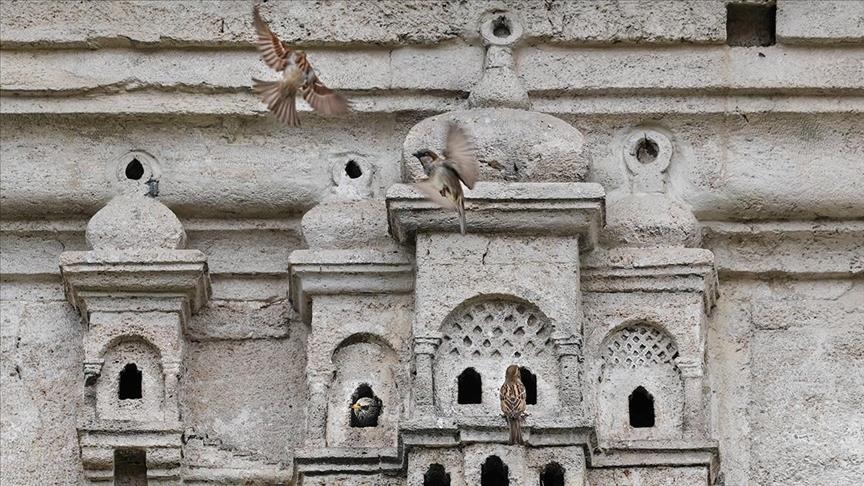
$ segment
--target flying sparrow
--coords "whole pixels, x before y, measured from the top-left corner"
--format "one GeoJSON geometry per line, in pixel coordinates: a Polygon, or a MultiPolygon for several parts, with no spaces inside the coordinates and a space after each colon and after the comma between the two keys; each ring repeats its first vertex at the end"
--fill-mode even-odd
{"type": "Polygon", "coordinates": [[[443,157],[428,149],[416,152],[412,155],[420,161],[427,176],[426,180],[416,183],[415,187],[430,199],[446,209],[456,210],[459,216],[461,234],[465,234],[465,214],[463,192],[460,181],[466,185],[469,189],[473,189],[479,175],[479,164],[474,155],[474,149],[464,129],[451,122],[448,128],[446,143],[446,148],[443,153],[443,157]]]}
{"type": "Polygon", "coordinates": [[[324,85],[318,78],[317,74],[308,61],[305,52],[301,50],[293,50],[276,35],[262,18],[256,5],[253,9],[254,24],[257,36],[256,46],[267,66],[282,74],[282,79],[277,81],[263,81],[253,78],[252,91],[259,96],[267,105],[269,110],[280,120],[291,126],[301,126],[296,109],[295,98],[298,92],[315,111],[328,115],[345,113],[349,111],[349,103],[344,96],[324,85]]]}
{"type": "Polygon", "coordinates": [[[380,399],[378,399],[367,397],[362,397],[349,407],[352,409],[353,416],[352,425],[359,427],[364,427],[377,426],[377,420],[380,413],[381,405],[380,399]]]}
{"type": "Polygon", "coordinates": [[[509,425],[510,433],[509,444],[523,444],[521,422],[525,415],[526,405],[526,389],[521,381],[519,365],[509,365],[506,371],[505,381],[500,390],[500,400],[502,412],[509,425]]]}

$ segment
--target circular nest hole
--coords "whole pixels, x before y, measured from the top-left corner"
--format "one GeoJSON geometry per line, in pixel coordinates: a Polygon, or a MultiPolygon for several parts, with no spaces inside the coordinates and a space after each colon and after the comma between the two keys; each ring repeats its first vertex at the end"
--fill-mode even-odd
{"type": "Polygon", "coordinates": [[[656,160],[659,153],[659,146],[655,141],[645,138],[639,139],[636,149],[636,157],[639,162],[643,164],[651,164],[656,160]]]}
{"type": "Polygon", "coordinates": [[[139,180],[143,177],[144,173],[144,167],[140,161],[136,158],[133,158],[127,165],[125,171],[125,175],[127,179],[132,180],[139,180]]]}
{"type": "Polygon", "coordinates": [[[512,32],[510,22],[508,18],[502,15],[493,20],[492,29],[493,35],[498,38],[504,39],[510,36],[512,32]]]}
{"type": "Polygon", "coordinates": [[[363,172],[361,168],[358,163],[354,160],[349,160],[345,166],[345,172],[348,177],[352,179],[356,179],[362,176],[363,172]]]}

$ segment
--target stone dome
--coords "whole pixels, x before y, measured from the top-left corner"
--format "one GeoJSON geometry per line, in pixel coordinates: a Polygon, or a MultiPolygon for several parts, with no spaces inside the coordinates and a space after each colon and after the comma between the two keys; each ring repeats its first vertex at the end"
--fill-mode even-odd
{"type": "Polygon", "coordinates": [[[402,168],[404,182],[413,182],[425,178],[421,163],[411,154],[424,149],[430,149],[439,153],[444,149],[448,121],[456,121],[469,132],[476,148],[480,167],[480,181],[560,182],[584,182],[589,168],[587,159],[582,156],[583,136],[576,128],[561,119],[543,113],[503,108],[487,108],[449,112],[424,119],[409,130],[403,145],[402,168]]]}
{"type": "Polygon", "coordinates": [[[654,247],[667,246],[698,247],[701,240],[700,228],[697,220],[690,210],[682,203],[662,193],[629,193],[621,195],[610,194],[607,199],[606,210],[606,227],[601,233],[601,244],[606,247],[654,247]]]}
{"type": "Polygon", "coordinates": [[[183,226],[175,214],[158,200],[139,193],[133,193],[115,197],[91,218],[86,228],[86,239],[89,247],[95,250],[123,250],[127,251],[153,249],[180,249],[186,246],[186,236],[183,226]]]}
{"type": "Polygon", "coordinates": [[[384,200],[373,199],[351,200],[334,198],[323,202],[306,212],[302,219],[302,231],[309,249],[346,249],[371,246],[376,247],[397,248],[396,244],[388,233],[387,214],[384,200]]]}

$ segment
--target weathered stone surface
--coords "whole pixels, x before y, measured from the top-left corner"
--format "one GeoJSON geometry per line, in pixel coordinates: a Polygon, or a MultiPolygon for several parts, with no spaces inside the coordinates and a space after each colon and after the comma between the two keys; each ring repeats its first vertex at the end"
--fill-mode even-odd
{"type": "Polygon", "coordinates": [[[217,340],[190,343],[186,364],[186,375],[182,383],[183,415],[188,424],[210,431],[225,444],[241,451],[257,452],[274,462],[290,460],[290,449],[302,444],[304,432],[304,404],[307,396],[304,372],[305,331],[302,325],[295,324],[290,337],[286,339],[217,340]]]}
{"type": "Polygon", "coordinates": [[[689,209],[679,201],[675,201],[662,194],[644,194],[611,195],[607,201],[606,226],[603,235],[603,244],[610,247],[619,246],[653,247],[660,246],[679,246],[690,247],[697,246],[700,240],[700,230],[698,222],[689,209]]]}
{"type": "MultiPolygon", "coordinates": [[[[481,14],[490,7],[511,5],[523,18],[528,36],[563,42],[648,42],[675,43],[683,41],[709,43],[723,42],[724,34],[724,5],[720,0],[678,2],[667,0],[655,3],[648,12],[637,5],[606,0],[594,3],[503,2],[496,4],[473,0],[459,3],[439,1],[422,4],[391,2],[380,5],[362,3],[350,6],[341,3],[319,4],[309,1],[267,5],[261,11],[285,41],[306,44],[383,44],[396,45],[406,43],[432,44],[462,36],[475,40],[481,14]],[[437,23],[428,23],[429,17],[437,19],[437,23]]],[[[128,1],[103,5],[95,4],[77,8],[49,1],[29,2],[22,1],[10,2],[3,10],[3,43],[11,46],[32,47],[60,44],[90,47],[118,45],[250,45],[252,41],[250,6],[227,0],[209,3],[159,1],[142,4],[128,1]],[[154,17],[165,21],[153,23],[154,17]]]]}
{"type": "Polygon", "coordinates": [[[858,1],[831,0],[825,1],[798,0],[782,0],[777,3],[777,38],[779,42],[790,44],[829,44],[860,43],[864,42],[864,2],[858,1]]]}
{"type": "Polygon", "coordinates": [[[116,250],[135,251],[159,248],[166,249],[183,249],[186,244],[186,234],[178,218],[163,204],[157,200],[142,194],[131,194],[115,198],[95,215],[88,223],[86,235],[88,245],[95,250],[116,250]]]}
{"type": "Polygon", "coordinates": [[[261,10],[280,36],[306,49],[323,82],[351,98],[355,112],[345,117],[318,116],[299,100],[302,128],[279,125],[248,88],[252,76],[275,80],[254,52],[249,3],[229,1],[68,2],[11,0],[0,5],[0,482],[15,486],[113,481],[114,448],[146,449],[150,484],[332,484],[421,485],[432,464],[444,466],[454,486],[477,486],[491,455],[501,458],[512,484],[538,484],[542,468],[557,461],[570,485],[855,485],[862,471],[862,303],[864,191],[862,1],[778,0],[775,46],[725,47],[726,0],[597,1],[264,2],[261,10]],[[484,116],[468,121],[484,161],[481,186],[467,195],[469,235],[457,235],[455,218],[402,185],[391,190],[390,211],[408,219],[388,227],[388,188],[420,177],[412,146],[441,147],[441,120],[467,113],[484,116]],[[524,448],[505,445],[508,430],[498,411],[497,391],[508,360],[524,364],[537,378],[538,404],[528,405],[524,448]],[[86,222],[118,194],[143,193],[158,178],[162,206],[142,224],[135,205],[99,214],[89,240],[100,255],[87,254],[86,222]],[[386,403],[379,428],[351,428],[347,406],[364,382],[386,403]],[[632,427],[628,397],[638,385],[653,393],[656,425],[632,427]],[[118,398],[119,371],[133,359],[141,368],[147,400],[118,398]],[[458,376],[469,365],[482,374],[481,404],[458,404],[458,376]],[[595,182],[589,220],[561,218],[585,193],[575,185],[595,182]],[[660,142],[653,161],[639,161],[639,134],[660,142]],[[144,163],[140,178],[125,174],[133,157],[144,163]],[[563,181],[560,192],[547,190],[547,181],[563,181]],[[207,300],[205,264],[214,296],[207,300]],[[530,111],[470,108],[511,106],[530,111]]]}

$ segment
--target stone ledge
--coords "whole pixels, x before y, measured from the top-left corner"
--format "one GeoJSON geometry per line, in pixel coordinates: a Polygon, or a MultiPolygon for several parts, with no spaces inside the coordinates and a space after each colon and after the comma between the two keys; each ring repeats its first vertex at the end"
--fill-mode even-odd
{"type": "MultiPolygon", "coordinates": [[[[596,245],[598,234],[604,223],[604,191],[601,185],[593,183],[503,183],[479,182],[473,190],[465,191],[466,227],[469,233],[529,234],[579,237],[581,247],[585,250],[590,250],[596,245]]],[[[410,185],[396,184],[387,191],[387,207],[391,234],[401,243],[414,242],[417,232],[449,232],[458,231],[458,222],[455,212],[443,209],[427,199],[410,185]]]]}
{"type": "Polygon", "coordinates": [[[305,322],[311,319],[311,298],[315,295],[392,293],[408,293],[414,289],[414,269],[412,260],[402,252],[388,252],[361,249],[359,250],[296,250],[289,256],[290,290],[292,304],[305,322]]]}
{"type": "Polygon", "coordinates": [[[650,441],[621,441],[601,443],[589,449],[589,462],[591,468],[612,467],[669,465],[678,466],[701,465],[713,467],[717,461],[718,445],[717,441],[663,440],[652,440],[650,441]]]}
{"type": "Polygon", "coordinates": [[[79,425],[78,431],[81,459],[85,474],[92,481],[109,481],[113,479],[114,450],[121,448],[130,448],[147,449],[147,475],[149,480],[178,480],[181,476],[180,466],[182,461],[182,425],[178,422],[149,422],[141,423],[122,421],[96,421],[92,423],[79,425]]]}
{"type": "Polygon", "coordinates": [[[612,250],[597,250],[587,255],[582,262],[581,283],[583,292],[689,292],[702,294],[706,312],[712,308],[719,294],[719,283],[717,273],[714,267],[714,255],[710,250],[691,248],[621,248],[612,250]]]}
{"type": "Polygon", "coordinates": [[[401,448],[321,448],[319,449],[306,449],[297,451],[295,457],[295,468],[297,474],[330,474],[351,472],[366,474],[378,472],[390,472],[403,471],[405,464],[406,456],[401,448]]]}
{"type": "Polygon", "coordinates": [[[69,301],[87,320],[88,316],[88,299],[98,299],[106,296],[121,297],[144,297],[181,298],[190,312],[196,312],[208,299],[211,292],[205,254],[197,250],[173,250],[156,249],[138,252],[127,252],[113,251],[65,252],[60,255],[60,268],[69,301]]]}
{"type": "MultiPolygon", "coordinates": [[[[664,94],[679,97],[725,94],[774,96],[793,95],[845,95],[862,93],[860,60],[864,46],[803,48],[778,45],[761,48],[730,48],[723,46],[650,48],[643,46],[612,46],[605,49],[540,45],[518,48],[514,53],[519,66],[518,75],[531,97],[590,96],[618,94],[626,96],[664,94]]],[[[161,50],[153,52],[128,49],[72,51],[2,51],[5,68],[0,75],[0,90],[5,96],[1,114],[14,113],[27,97],[48,101],[47,107],[54,106],[58,98],[78,98],[78,110],[87,110],[86,104],[100,105],[100,97],[136,102],[139,112],[170,109],[159,97],[177,93],[190,100],[182,104],[205,106],[214,99],[229,99],[249,114],[264,112],[264,105],[251,94],[251,77],[275,79],[253,50],[161,50]],[[153,108],[140,98],[155,99],[153,108]]],[[[453,103],[473,89],[482,76],[483,52],[481,47],[459,44],[426,49],[402,48],[389,51],[380,49],[312,50],[308,55],[328,86],[358,97],[358,111],[374,111],[367,106],[381,99],[383,104],[412,105],[424,112],[422,103],[409,101],[414,97],[423,102],[439,97],[453,103]],[[427,76],[424,66],[438,65],[437,76],[427,76]]],[[[310,108],[300,100],[298,108],[304,111],[310,108]]],[[[225,102],[213,104],[216,108],[226,106],[225,102]]]]}
{"type": "MultiPolygon", "coordinates": [[[[476,417],[427,417],[409,421],[400,425],[400,435],[406,446],[449,447],[471,443],[506,443],[510,432],[501,416],[478,416],[476,417]]],[[[523,431],[526,443],[532,446],[556,446],[588,444],[592,433],[592,422],[584,417],[535,417],[529,416],[523,424],[523,431]]]]}

